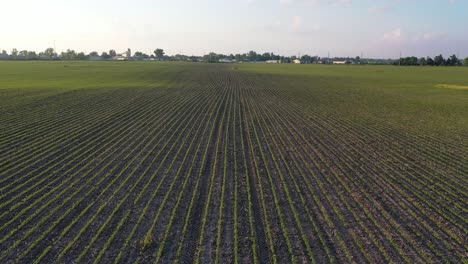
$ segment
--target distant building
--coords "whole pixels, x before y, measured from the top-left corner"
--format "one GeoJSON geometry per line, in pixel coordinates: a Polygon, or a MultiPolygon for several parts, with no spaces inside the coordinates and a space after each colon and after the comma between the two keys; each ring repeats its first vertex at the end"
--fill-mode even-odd
{"type": "Polygon", "coordinates": [[[90,56],[89,59],[91,61],[100,61],[105,60],[100,56],[90,56]]]}
{"type": "Polygon", "coordinates": [[[345,60],[343,61],[333,61],[333,64],[348,64],[349,62],[345,60]]]}
{"type": "Polygon", "coordinates": [[[218,62],[223,63],[232,63],[236,61],[234,60],[232,60],[227,58],[223,58],[218,60],[220,61],[218,62]]]}
{"type": "Polygon", "coordinates": [[[280,61],[278,60],[268,60],[266,61],[265,62],[265,63],[272,64],[280,63],[280,61]]]}
{"type": "Polygon", "coordinates": [[[297,59],[293,60],[293,63],[296,64],[301,64],[302,63],[301,60],[297,59]]]}
{"type": "Polygon", "coordinates": [[[128,50],[120,54],[118,54],[114,57],[112,58],[113,60],[122,61],[130,60],[131,58],[131,49],[128,49],[128,50]]]}

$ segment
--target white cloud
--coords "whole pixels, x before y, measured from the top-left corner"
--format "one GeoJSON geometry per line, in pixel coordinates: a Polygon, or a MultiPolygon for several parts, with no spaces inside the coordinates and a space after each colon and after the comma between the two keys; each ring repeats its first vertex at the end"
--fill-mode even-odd
{"type": "Polygon", "coordinates": [[[435,33],[424,33],[423,35],[423,39],[425,40],[429,40],[433,39],[438,35],[435,33]]]}
{"type": "Polygon", "coordinates": [[[387,32],[383,34],[383,39],[389,41],[398,41],[402,39],[402,32],[400,28],[398,28],[392,31],[388,32],[387,32]]]}
{"type": "Polygon", "coordinates": [[[442,33],[438,32],[426,32],[424,33],[415,35],[412,40],[415,42],[422,41],[429,41],[440,40],[444,38],[446,36],[442,33]]]}

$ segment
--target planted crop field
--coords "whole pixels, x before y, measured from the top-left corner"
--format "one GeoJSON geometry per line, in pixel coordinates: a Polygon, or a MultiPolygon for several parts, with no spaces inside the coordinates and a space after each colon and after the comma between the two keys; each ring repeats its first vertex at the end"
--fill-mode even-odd
{"type": "Polygon", "coordinates": [[[265,263],[467,263],[468,99],[468,69],[424,67],[221,64],[79,62],[0,62],[0,263],[7,263],[265,263]]]}

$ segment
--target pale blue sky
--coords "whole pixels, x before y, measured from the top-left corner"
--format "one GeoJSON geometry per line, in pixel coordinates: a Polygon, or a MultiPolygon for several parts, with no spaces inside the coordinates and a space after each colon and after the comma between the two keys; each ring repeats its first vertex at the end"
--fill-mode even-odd
{"type": "Polygon", "coordinates": [[[363,52],[365,57],[398,57],[401,49],[404,56],[433,56],[441,53],[447,55],[459,53],[461,57],[468,57],[468,0],[231,0],[227,1],[215,0],[131,0],[17,0],[0,3],[0,49],[10,50],[14,48],[41,51],[55,44],[59,52],[68,48],[88,52],[95,50],[99,52],[115,49],[120,52],[129,47],[134,51],[150,53],[156,48],[164,48],[168,54],[179,53],[201,55],[211,51],[223,53],[243,53],[253,49],[259,52],[272,52],[288,55],[306,54],[324,56],[329,52],[333,56],[356,56],[363,52]]]}

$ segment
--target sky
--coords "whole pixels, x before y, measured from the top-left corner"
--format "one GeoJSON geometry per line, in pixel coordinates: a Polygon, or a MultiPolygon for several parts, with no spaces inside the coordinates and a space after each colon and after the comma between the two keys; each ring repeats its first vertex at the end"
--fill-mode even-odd
{"type": "Polygon", "coordinates": [[[457,54],[461,57],[468,57],[468,0],[184,0],[16,0],[2,2],[0,6],[0,48],[9,52],[13,49],[42,51],[49,47],[55,47],[58,52],[68,49],[86,52],[116,50],[121,53],[128,48],[150,54],[157,48],[163,48],[167,54],[201,55],[211,52],[228,54],[245,53],[251,50],[286,55],[307,55],[353,57],[363,55],[367,58],[397,58],[401,51],[402,56],[428,56],[457,54]]]}

